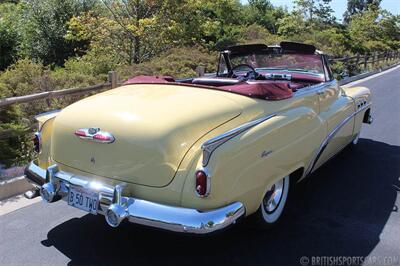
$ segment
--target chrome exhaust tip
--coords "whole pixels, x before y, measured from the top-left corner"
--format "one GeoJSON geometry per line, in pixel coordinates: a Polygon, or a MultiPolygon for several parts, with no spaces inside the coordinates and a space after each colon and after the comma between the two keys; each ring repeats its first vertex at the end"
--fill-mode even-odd
{"type": "Polygon", "coordinates": [[[106,222],[112,227],[118,227],[123,220],[128,216],[128,214],[125,208],[122,206],[118,204],[112,204],[108,209],[105,214],[106,222]]]}
{"type": "Polygon", "coordinates": [[[62,198],[57,194],[57,192],[56,187],[51,183],[47,183],[43,185],[40,190],[40,194],[43,201],[50,203],[57,201],[62,198]]]}

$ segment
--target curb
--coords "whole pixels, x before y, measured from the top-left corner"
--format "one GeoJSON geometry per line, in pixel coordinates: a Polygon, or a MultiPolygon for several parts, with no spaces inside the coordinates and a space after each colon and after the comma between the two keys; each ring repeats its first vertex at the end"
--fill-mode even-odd
{"type": "Polygon", "coordinates": [[[368,77],[379,73],[384,71],[395,67],[400,65],[400,63],[397,63],[395,64],[381,68],[378,69],[373,71],[361,74],[354,76],[338,81],[338,82],[340,86],[345,85],[352,82],[368,77]]]}
{"type": "Polygon", "coordinates": [[[19,195],[33,188],[33,185],[29,183],[25,177],[24,176],[20,176],[12,179],[1,182],[0,183],[0,200],[3,200],[14,196],[19,195]]]}

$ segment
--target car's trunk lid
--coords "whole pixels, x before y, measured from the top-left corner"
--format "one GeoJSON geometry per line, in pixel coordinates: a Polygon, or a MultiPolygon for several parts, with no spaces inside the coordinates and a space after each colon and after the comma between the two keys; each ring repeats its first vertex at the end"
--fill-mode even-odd
{"type": "Polygon", "coordinates": [[[241,108],[232,100],[224,96],[224,92],[173,85],[129,85],[82,100],[64,109],[55,119],[52,141],[52,156],[55,161],[80,170],[86,172],[127,182],[159,187],[167,185],[173,179],[181,161],[188,150],[199,138],[216,127],[237,116],[241,113],[241,108]],[[115,142],[108,144],[95,142],[77,137],[74,133],[78,129],[91,127],[98,128],[102,131],[111,133],[115,138],[115,142]]]}

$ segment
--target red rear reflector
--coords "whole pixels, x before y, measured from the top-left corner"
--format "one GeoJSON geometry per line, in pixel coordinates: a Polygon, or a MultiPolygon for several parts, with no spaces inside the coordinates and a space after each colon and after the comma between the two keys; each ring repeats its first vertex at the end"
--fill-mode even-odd
{"type": "Polygon", "coordinates": [[[208,193],[207,188],[208,183],[207,185],[208,179],[207,174],[203,171],[200,170],[196,172],[196,191],[199,196],[207,196],[208,193]]]}
{"type": "Polygon", "coordinates": [[[110,141],[111,139],[111,137],[109,136],[104,135],[100,134],[97,134],[93,136],[94,141],[95,140],[104,141],[110,141]]]}
{"type": "Polygon", "coordinates": [[[80,130],[76,130],[78,131],[75,131],[75,134],[76,136],[85,137],[87,136],[85,131],[80,130]]]}

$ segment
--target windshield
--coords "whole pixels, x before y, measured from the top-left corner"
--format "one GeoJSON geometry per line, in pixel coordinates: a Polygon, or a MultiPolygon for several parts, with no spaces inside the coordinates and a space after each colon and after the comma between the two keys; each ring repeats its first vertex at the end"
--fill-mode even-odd
{"type": "MultiPolygon", "coordinates": [[[[259,71],[265,70],[266,71],[283,70],[296,71],[309,72],[317,74],[324,74],[324,70],[321,55],[315,54],[265,54],[251,53],[253,54],[239,55],[230,55],[230,61],[233,69],[236,66],[243,64],[249,65],[259,71]]],[[[220,60],[220,74],[224,74],[224,69],[226,72],[226,67],[224,67],[225,61],[220,60]]]]}

